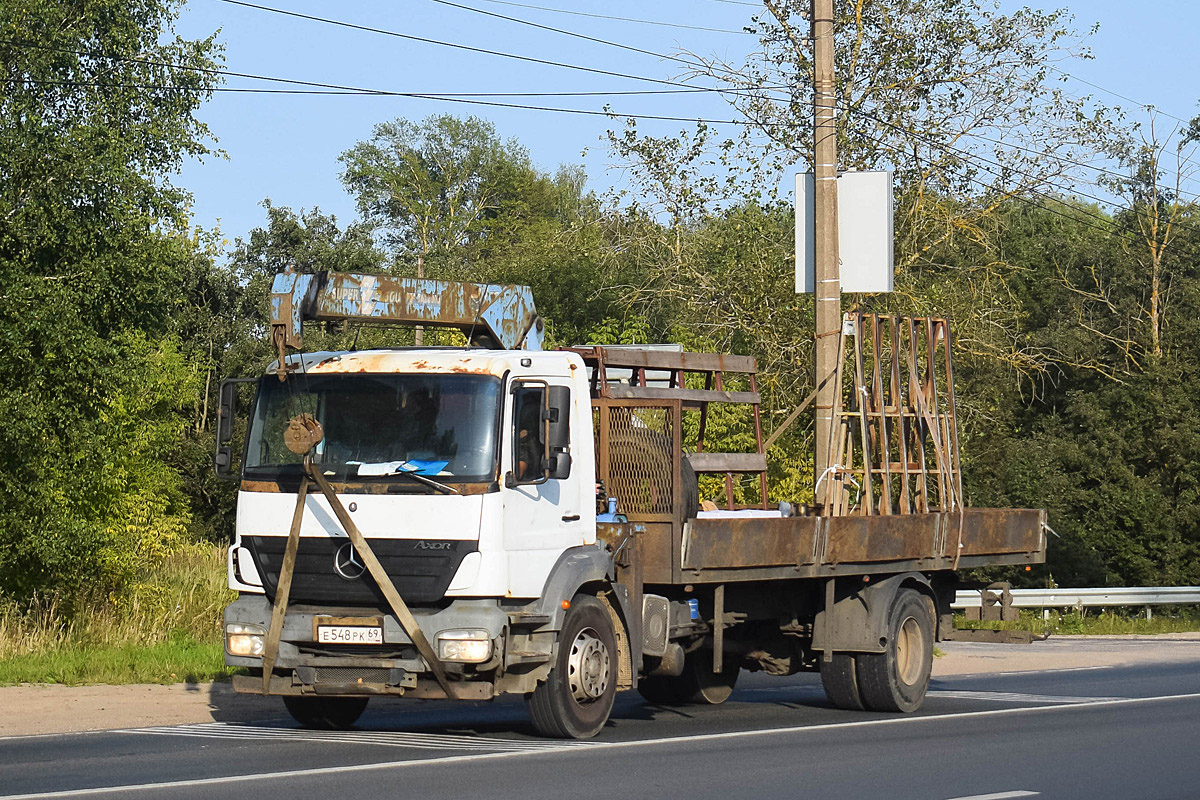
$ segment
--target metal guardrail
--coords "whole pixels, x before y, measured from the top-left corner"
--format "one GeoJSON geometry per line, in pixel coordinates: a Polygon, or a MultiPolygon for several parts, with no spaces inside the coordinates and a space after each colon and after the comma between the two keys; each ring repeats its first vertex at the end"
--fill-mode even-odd
{"type": "MultiPolygon", "coordinates": [[[[1200,604],[1200,586],[1177,586],[1173,587],[1126,587],[1118,588],[1012,589],[1012,606],[1020,608],[1047,608],[1102,607],[1200,604]]],[[[978,608],[982,606],[981,592],[977,590],[959,590],[951,607],[955,609],[978,608]]]]}

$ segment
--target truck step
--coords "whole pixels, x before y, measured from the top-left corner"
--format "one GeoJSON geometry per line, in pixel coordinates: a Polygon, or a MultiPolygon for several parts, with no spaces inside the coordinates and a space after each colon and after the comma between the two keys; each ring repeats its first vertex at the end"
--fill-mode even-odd
{"type": "Polygon", "coordinates": [[[505,660],[507,665],[543,663],[547,661],[551,658],[551,654],[547,652],[533,651],[508,651],[505,656],[505,660]]]}
{"type": "Polygon", "coordinates": [[[546,614],[538,614],[526,612],[513,612],[508,614],[509,624],[516,627],[538,627],[548,624],[551,620],[551,616],[546,614]]]}

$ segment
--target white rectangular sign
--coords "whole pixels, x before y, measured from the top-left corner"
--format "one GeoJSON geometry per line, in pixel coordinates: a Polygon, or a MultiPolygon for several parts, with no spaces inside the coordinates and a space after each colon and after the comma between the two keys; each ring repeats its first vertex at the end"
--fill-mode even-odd
{"type": "MultiPolygon", "coordinates": [[[[838,179],[839,253],[841,292],[892,292],[894,285],[894,242],[892,176],[890,171],[844,172],[838,179]]],[[[796,178],[796,266],[795,277],[797,293],[813,293],[815,285],[815,240],[814,177],[812,173],[797,173],[796,178]]]]}

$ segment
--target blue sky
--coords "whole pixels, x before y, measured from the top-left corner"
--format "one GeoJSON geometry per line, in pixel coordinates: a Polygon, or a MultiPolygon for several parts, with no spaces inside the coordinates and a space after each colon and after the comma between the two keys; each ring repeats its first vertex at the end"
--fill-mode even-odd
{"type": "MultiPolygon", "coordinates": [[[[347,224],[357,215],[338,178],[338,154],[370,135],[373,124],[398,117],[419,119],[434,113],[472,114],[492,120],[501,136],[518,138],[541,169],[552,172],[560,163],[584,163],[593,189],[600,192],[623,180],[612,168],[602,135],[612,124],[607,118],[469,106],[415,98],[218,93],[200,112],[228,157],[188,163],[176,182],[194,194],[193,220],[200,227],[219,227],[229,239],[264,223],[263,198],[297,209],[318,207],[347,224]]],[[[279,15],[215,0],[188,0],[176,29],[191,39],[217,33],[231,71],[390,91],[425,92],[622,91],[671,87],[468,52],[279,15]]],[[[1070,5],[1081,31],[1099,22],[1099,32],[1089,41],[1096,59],[1067,66],[1079,78],[1188,120],[1198,112],[1200,60],[1193,35],[1200,23],[1200,4],[1175,0],[1135,6],[1116,0],[1078,0],[1070,5]]],[[[314,0],[260,0],[265,5],[423,37],[668,81],[680,73],[680,64],[472,13],[430,0],[321,2],[314,0]]],[[[756,7],[732,0],[686,0],[582,2],[575,0],[512,0],[530,5],[694,26],[684,29],[560,14],[480,0],[462,0],[462,4],[659,53],[671,53],[681,47],[698,53],[718,53],[736,62],[757,43],[753,36],[694,29],[738,30],[748,22],[756,7]]],[[[593,109],[608,103],[618,112],[727,119],[731,113],[717,96],[698,94],[567,98],[512,98],[501,101],[593,109]]],[[[1110,104],[1133,105],[1080,83],[1068,88],[1110,104]]],[[[680,122],[640,123],[643,131],[665,133],[692,126],[680,122]]],[[[264,87],[272,84],[230,78],[226,85],[264,87]]],[[[1003,9],[1021,5],[1003,0],[1003,9]]]]}

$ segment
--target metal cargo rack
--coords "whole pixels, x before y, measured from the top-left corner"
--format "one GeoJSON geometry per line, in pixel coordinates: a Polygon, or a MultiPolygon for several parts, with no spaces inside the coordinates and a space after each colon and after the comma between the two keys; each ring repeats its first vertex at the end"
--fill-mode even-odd
{"type": "Polygon", "coordinates": [[[758,474],[765,509],[768,477],[753,357],[596,346],[569,349],[582,357],[588,369],[597,437],[597,477],[640,533],[636,549],[643,581],[648,584],[717,583],[770,579],[828,577],[1040,563],[1045,557],[1044,511],[1029,509],[968,509],[963,506],[948,323],[945,319],[849,314],[841,336],[843,359],[837,378],[843,395],[834,410],[835,464],[818,488],[821,501],[801,516],[698,517],[693,473],[725,473],[727,507],[733,508],[733,474],[758,474]],[[703,451],[709,403],[743,403],[752,406],[756,453],[712,453],[703,451]],[[695,452],[685,451],[683,410],[699,409],[700,423],[695,452]],[[687,375],[703,375],[704,389],[688,387],[687,375]],[[731,374],[749,389],[729,389],[731,374]]]}

